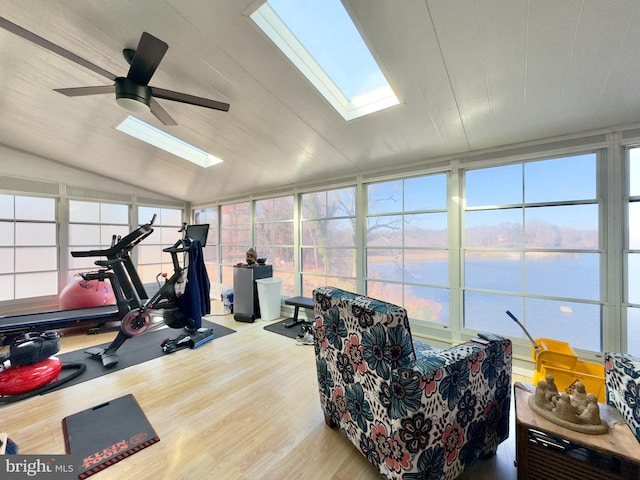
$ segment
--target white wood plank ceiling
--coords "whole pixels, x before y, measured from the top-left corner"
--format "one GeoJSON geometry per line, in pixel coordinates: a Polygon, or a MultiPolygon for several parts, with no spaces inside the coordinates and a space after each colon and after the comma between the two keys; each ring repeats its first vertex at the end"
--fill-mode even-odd
{"type": "MultiPolygon", "coordinates": [[[[225,160],[224,164],[203,170],[113,130],[126,115],[111,94],[69,98],[52,89],[106,84],[110,81],[7,31],[0,29],[0,144],[194,203],[226,199],[285,186],[397,166],[463,152],[640,121],[640,1],[631,0],[345,0],[345,4],[401,101],[401,105],[346,123],[247,17],[261,2],[243,0],[1,0],[0,15],[115,74],[124,76],[129,68],[120,53],[124,47],[134,48],[144,30],[169,43],[168,51],[152,79],[151,85],[231,103],[229,113],[158,100],[179,125],[165,130],[225,160]]],[[[139,116],[152,125],[162,126],[150,113],[139,116]]],[[[0,158],[1,175],[11,159],[0,158]]]]}

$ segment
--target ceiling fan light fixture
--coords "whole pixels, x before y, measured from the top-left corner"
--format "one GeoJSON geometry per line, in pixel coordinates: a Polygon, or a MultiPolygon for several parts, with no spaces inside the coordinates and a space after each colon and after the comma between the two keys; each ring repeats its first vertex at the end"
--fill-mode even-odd
{"type": "Polygon", "coordinates": [[[119,77],[115,79],[116,93],[116,100],[117,104],[128,111],[136,113],[150,112],[150,100],[152,95],[150,87],[138,84],[133,80],[123,77],[119,77]]]}

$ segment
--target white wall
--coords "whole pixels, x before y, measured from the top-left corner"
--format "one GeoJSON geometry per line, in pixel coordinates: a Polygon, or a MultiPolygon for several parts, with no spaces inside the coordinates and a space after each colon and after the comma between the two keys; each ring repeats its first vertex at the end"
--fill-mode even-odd
{"type": "MultiPolygon", "coordinates": [[[[0,144],[0,176],[12,177],[16,179],[37,180],[44,182],[62,184],[114,194],[142,196],[146,199],[155,199],[163,201],[180,201],[150,190],[143,190],[135,186],[113,180],[79,169],[70,167],[54,161],[25,152],[14,149],[0,144]]],[[[19,184],[8,179],[0,179],[0,190],[10,190],[19,184]]],[[[161,190],[161,185],[156,187],[161,190]]]]}

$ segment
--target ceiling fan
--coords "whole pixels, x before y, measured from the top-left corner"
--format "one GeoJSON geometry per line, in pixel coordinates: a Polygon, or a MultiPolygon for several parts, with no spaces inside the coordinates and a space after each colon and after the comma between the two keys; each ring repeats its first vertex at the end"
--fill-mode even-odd
{"type": "Polygon", "coordinates": [[[136,49],[123,49],[123,56],[130,66],[126,77],[119,77],[49,41],[1,17],[0,18],[0,27],[5,29],[67,59],[72,61],[115,82],[111,85],[55,89],[58,92],[70,97],[100,94],[115,93],[117,103],[124,108],[133,112],[144,112],[149,111],[165,125],[177,125],[176,121],[162,107],[155,99],[159,98],[223,111],[229,111],[229,104],[183,93],[155,87],[148,85],[150,80],[168,49],[168,44],[146,32],[143,33],[136,49]]]}

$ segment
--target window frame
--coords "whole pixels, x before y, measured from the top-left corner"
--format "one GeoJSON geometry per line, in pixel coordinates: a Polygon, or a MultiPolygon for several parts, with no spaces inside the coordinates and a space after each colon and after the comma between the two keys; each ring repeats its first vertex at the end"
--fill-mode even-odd
{"type": "Polygon", "coordinates": [[[357,245],[358,245],[357,234],[358,227],[357,220],[357,190],[355,185],[342,185],[331,188],[302,192],[300,196],[300,208],[299,235],[300,275],[302,295],[310,297],[313,289],[310,285],[322,286],[329,285],[351,291],[357,290],[358,268],[357,245]],[[347,220],[352,222],[353,234],[353,244],[348,246],[342,245],[321,245],[305,243],[305,225],[311,222],[338,221],[347,220]],[[353,275],[346,275],[329,269],[329,264],[325,263],[324,272],[313,272],[306,270],[304,257],[305,252],[318,252],[322,255],[322,249],[332,253],[341,252],[353,252],[353,275]],[[351,191],[352,203],[349,207],[351,212],[347,211],[339,214],[331,214],[326,210],[329,203],[329,194],[341,191],[351,191]],[[324,214],[317,213],[309,216],[305,210],[305,195],[317,195],[322,193],[325,197],[324,214]],[[316,282],[308,283],[308,279],[317,279],[316,282]]]}
{"type": "Polygon", "coordinates": [[[372,181],[364,184],[366,201],[364,228],[365,228],[363,253],[365,266],[363,274],[367,295],[379,296],[376,292],[385,286],[390,289],[399,288],[400,297],[396,303],[408,309],[413,320],[420,320],[446,327],[450,324],[451,286],[451,241],[449,233],[450,218],[449,201],[450,172],[448,170],[441,172],[435,172],[418,175],[372,181]],[[406,218],[418,215],[444,215],[445,239],[440,245],[407,245],[407,234],[406,218]],[[407,263],[410,262],[411,252],[431,252],[444,256],[446,264],[443,268],[447,278],[446,282],[409,280],[407,276],[407,263]],[[407,205],[407,182],[430,178],[436,181],[436,177],[443,177],[445,199],[432,203],[441,204],[440,208],[430,204],[428,208],[412,208],[407,205]],[[402,261],[402,279],[385,278],[372,278],[369,273],[369,252],[385,250],[399,251],[402,261]],[[400,244],[386,247],[369,242],[370,220],[397,217],[400,231],[400,244]],[[384,210],[372,209],[370,189],[376,186],[391,185],[399,182],[401,186],[401,201],[396,209],[391,208],[384,210]],[[436,296],[428,298],[416,298],[417,305],[410,305],[410,293],[412,289],[428,289],[436,296]],[[442,316],[439,313],[438,306],[447,307],[442,316]]]}
{"type": "Polygon", "coordinates": [[[519,326],[505,318],[504,311],[508,309],[517,316],[523,325],[530,330],[537,328],[535,322],[542,322],[534,315],[530,315],[527,305],[540,301],[568,303],[566,312],[572,311],[572,305],[591,312],[593,308],[599,309],[592,312],[590,321],[595,322],[598,334],[597,348],[587,348],[580,346],[571,332],[560,333],[557,328],[544,335],[550,337],[566,335],[562,340],[567,341],[579,350],[601,351],[607,342],[604,324],[605,308],[608,304],[605,288],[606,262],[606,226],[603,212],[606,208],[602,193],[603,186],[601,174],[606,157],[603,148],[578,148],[559,154],[552,155],[536,154],[520,160],[488,162],[482,165],[470,165],[462,170],[461,175],[463,204],[461,208],[461,248],[460,303],[463,313],[461,329],[465,331],[476,332],[486,329],[515,338],[525,338],[525,334],[519,326]],[[568,248],[536,247],[527,245],[527,209],[571,206],[576,205],[597,205],[597,246],[590,248],[568,248]],[[584,298],[568,295],[559,295],[531,292],[527,285],[528,265],[527,256],[555,254],[580,255],[580,254],[597,255],[597,298],[584,298]],[[595,193],[593,198],[555,200],[528,202],[525,197],[524,186],[526,182],[526,165],[538,162],[567,159],[582,156],[593,156],[595,164],[594,173],[594,181],[595,193]],[[467,206],[467,172],[516,165],[521,167],[522,196],[520,203],[467,206]],[[501,253],[520,254],[521,261],[522,288],[518,291],[513,291],[467,285],[467,268],[466,261],[468,252],[501,253]],[[482,247],[468,245],[467,213],[486,211],[504,211],[509,209],[520,211],[521,245],[503,248],[486,246],[482,247]],[[470,319],[466,301],[480,294],[501,296],[503,300],[501,311],[492,312],[493,324],[470,319]]]}
{"type": "MultiPolygon", "coordinates": [[[[59,251],[58,206],[57,197],[39,194],[17,193],[0,193],[2,197],[11,198],[11,212],[5,217],[3,213],[0,222],[9,224],[12,231],[12,239],[10,244],[0,246],[3,251],[12,251],[12,267],[5,272],[0,273],[4,292],[11,291],[11,294],[0,298],[2,302],[20,303],[39,298],[49,298],[58,294],[60,289],[58,274],[60,267],[59,251]],[[23,270],[17,266],[20,252],[34,251],[42,249],[48,249],[54,253],[54,268],[32,269],[23,270]],[[46,201],[53,210],[53,216],[48,218],[29,218],[29,216],[21,216],[17,211],[17,199],[37,199],[46,201]],[[18,239],[18,226],[42,226],[48,225],[53,227],[53,243],[30,242],[26,243],[22,242],[18,239]],[[45,275],[49,277],[46,281],[37,283],[50,287],[40,291],[37,296],[21,295],[19,280],[28,277],[32,277],[35,275],[45,275]]],[[[27,281],[29,285],[34,285],[34,281],[27,281]]]]}

